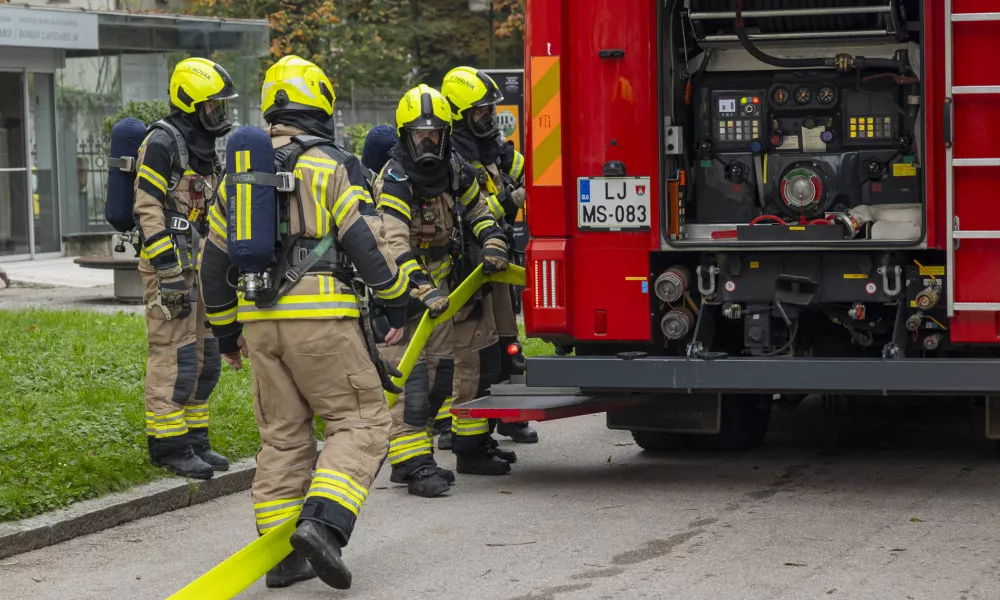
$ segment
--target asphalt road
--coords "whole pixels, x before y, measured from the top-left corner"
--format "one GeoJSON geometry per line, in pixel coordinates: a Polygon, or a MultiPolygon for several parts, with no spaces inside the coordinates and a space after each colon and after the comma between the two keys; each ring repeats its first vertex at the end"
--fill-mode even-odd
{"type": "MultiPolygon", "coordinates": [[[[521,458],[512,475],[500,478],[461,478],[449,497],[428,500],[411,497],[381,474],[345,555],[354,574],[354,588],[346,593],[332,590],[315,580],[281,591],[267,590],[260,580],[239,599],[291,598],[550,600],[630,598],[736,599],[967,600],[1000,598],[1000,549],[997,498],[1000,493],[1000,457],[982,439],[982,415],[966,403],[922,403],[893,407],[856,406],[852,416],[814,403],[790,412],[775,412],[766,447],[749,453],[648,456],[632,444],[628,432],[608,431],[599,415],[540,424],[542,444],[516,447],[521,458]]],[[[241,494],[0,561],[0,596],[6,599],[163,599],[255,538],[249,495],[241,494]]]]}

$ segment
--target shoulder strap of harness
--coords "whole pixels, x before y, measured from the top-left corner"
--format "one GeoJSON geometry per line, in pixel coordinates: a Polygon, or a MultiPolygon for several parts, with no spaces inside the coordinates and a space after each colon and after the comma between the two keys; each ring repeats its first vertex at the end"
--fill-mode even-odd
{"type": "Polygon", "coordinates": [[[174,190],[189,166],[189,152],[187,144],[180,131],[165,119],[161,119],[150,126],[150,129],[155,128],[161,129],[170,134],[177,148],[179,166],[179,170],[175,169],[172,173],[168,186],[168,190],[174,190]]]}

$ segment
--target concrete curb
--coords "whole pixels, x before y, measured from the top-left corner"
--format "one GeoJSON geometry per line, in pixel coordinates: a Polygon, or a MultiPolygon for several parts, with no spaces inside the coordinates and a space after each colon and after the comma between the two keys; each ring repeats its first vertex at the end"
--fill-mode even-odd
{"type": "Polygon", "coordinates": [[[251,459],[230,465],[230,471],[215,474],[212,479],[205,481],[188,480],[175,477],[156,481],[131,490],[77,503],[66,509],[55,511],[17,522],[0,524],[0,559],[35,550],[114,527],[125,523],[179,509],[249,489],[256,470],[255,460],[251,459]]]}

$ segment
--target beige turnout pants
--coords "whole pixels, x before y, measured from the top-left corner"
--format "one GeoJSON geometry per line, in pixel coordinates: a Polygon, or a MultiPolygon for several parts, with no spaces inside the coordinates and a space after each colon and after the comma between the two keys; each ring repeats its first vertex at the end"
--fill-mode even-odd
{"type": "MultiPolygon", "coordinates": [[[[493,301],[494,291],[484,296],[477,307],[470,311],[468,307],[456,315],[454,341],[455,370],[453,388],[454,406],[460,406],[484,395],[490,386],[498,380],[500,369],[499,341],[495,323],[493,301]]],[[[485,444],[490,432],[488,419],[470,418],[452,418],[453,448],[454,453],[466,453],[475,452],[485,444]]]]}
{"type": "Polygon", "coordinates": [[[291,519],[317,520],[337,532],[346,545],[373,480],[386,455],[391,420],[381,382],[366,349],[358,322],[354,319],[288,320],[248,322],[244,328],[252,362],[254,407],[262,443],[257,456],[257,470],[252,487],[257,528],[262,535],[291,519]],[[325,423],[325,445],[317,460],[313,416],[318,415],[325,423]]]}
{"type": "MultiPolygon", "coordinates": [[[[390,435],[389,458],[395,472],[405,476],[422,466],[435,464],[432,455],[431,427],[438,408],[446,396],[450,398],[453,366],[452,353],[453,321],[448,321],[437,326],[431,335],[401,394],[391,410],[392,426],[390,435]],[[434,406],[435,389],[439,397],[438,406],[434,406]]],[[[405,326],[403,340],[392,346],[380,345],[380,352],[386,360],[398,366],[420,321],[420,318],[409,320],[405,326]]]]}
{"type": "MultiPolygon", "coordinates": [[[[200,296],[192,301],[190,314],[182,319],[178,317],[182,307],[172,307],[170,321],[159,307],[150,307],[158,288],[158,278],[151,266],[139,269],[144,285],[148,350],[145,386],[147,440],[151,454],[162,455],[183,451],[192,444],[202,446],[208,446],[209,409],[208,400],[221,375],[221,359],[217,341],[206,328],[205,306],[200,296]]],[[[195,282],[195,272],[189,271],[183,274],[190,288],[195,282]]]]}

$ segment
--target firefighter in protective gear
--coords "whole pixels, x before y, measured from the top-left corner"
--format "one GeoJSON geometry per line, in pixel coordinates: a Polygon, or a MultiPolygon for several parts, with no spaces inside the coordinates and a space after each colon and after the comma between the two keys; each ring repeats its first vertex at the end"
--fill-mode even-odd
{"type": "Polygon", "coordinates": [[[136,165],[134,213],[141,241],[139,270],[144,284],[148,349],[145,392],[147,441],[151,463],[168,469],[178,475],[202,479],[212,478],[213,472],[228,470],[228,460],[212,450],[209,441],[209,398],[222,373],[218,341],[205,328],[205,309],[196,284],[196,270],[207,228],[206,215],[216,184],[218,161],[215,151],[215,140],[230,130],[227,101],[238,96],[233,83],[225,68],[207,59],[191,58],[178,63],[169,82],[170,114],[150,127],[140,147],[136,165]]]}
{"type": "Polygon", "coordinates": [[[389,153],[399,140],[396,130],[392,126],[384,124],[372,128],[368,133],[362,151],[361,162],[371,174],[371,183],[374,184],[374,180],[382,170],[390,158],[389,153]]]}
{"type": "MultiPolygon", "coordinates": [[[[450,108],[439,92],[424,84],[408,91],[400,101],[396,115],[400,142],[391,150],[390,159],[376,181],[374,192],[395,260],[407,274],[413,287],[412,296],[430,307],[431,317],[446,311],[447,291],[453,287],[453,254],[461,249],[455,238],[468,228],[484,248],[482,259],[486,272],[497,272],[507,267],[507,250],[502,231],[491,214],[481,194],[474,169],[452,152],[450,137],[452,124],[450,108]],[[437,297],[444,301],[436,306],[437,297]]],[[[432,442],[427,429],[437,411],[430,403],[431,391],[441,400],[450,395],[453,350],[451,321],[438,325],[418,362],[402,396],[393,409],[393,427],[389,455],[393,468],[393,480],[407,482],[415,495],[432,495],[442,489],[446,480],[432,458],[432,442]]],[[[486,451],[486,447],[471,439],[458,457],[458,470],[463,473],[484,472],[499,474],[509,471],[509,465],[486,451]]],[[[409,340],[424,310],[419,306],[409,312],[404,339],[409,340]]],[[[404,348],[386,348],[387,358],[398,361],[404,348]]]]}
{"type": "MultiPolygon", "coordinates": [[[[453,111],[454,129],[453,137],[455,150],[477,169],[477,176],[492,212],[505,231],[509,245],[513,248],[513,228],[518,212],[524,205],[524,157],[507,143],[496,119],[496,106],[504,98],[496,82],[484,72],[470,67],[457,67],[446,74],[442,86],[442,93],[448,100],[453,111]]],[[[500,367],[498,381],[510,380],[514,359],[505,349],[517,341],[518,329],[513,307],[512,288],[507,284],[491,284],[488,302],[492,304],[492,310],[499,350],[488,352],[492,360],[499,353],[500,367]]],[[[521,443],[533,443],[538,441],[537,432],[526,423],[499,423],[497,432],[521,443]]],[[[489,324],[484,322],[479,325],[491,335],[489,324]]],[[[438,440],[448,444],[450,440],[438,440]]]]}
{"type": "MultiPolygon", "coordinates": [[[[427,355],[428,383],[433,380],[434,384],[427,392],[431,411],[437,411],[432,428],[433,434],[443,433],[449,437],[451,428],[450,411],[452,404],[452,387],[454,360],[450,353],[450,329],[439,328],[433,334],[428,346],[433,350],[427,355]],[[447,350],[446,354],[440,355],[441,349],[447,350]]],[[[388,125],[380,125],[373,128],[366,137],[361,158],[362,162],[372,174],[372,183],[382,171],[390,158],[389,153],[399,141],[396,129],[388,125]]],[[[423,385],[423,372],[422,367],[410,381],[410,388],[423,385]]],[[[453,475],[440,469],[447,481],[453,481],[453,475]]],[[[399,475],[397,470],[395,479],[399,482],[399,475]]]]}
{"type": "Polygon", "coordinates": [[[278,157],[287,149],[301,148],[306,135],[326,139],[302,151],[288,170],[295,173],[295,191],[278,193],[282,243],[293,244],[284,265],[276,265],[269,274],[281,281],[296,259],[331,235],[337,243],[300,276],[291,280],[289,290],[271,306],[260,307],[235,291],[227,279],[231,263],[227,245],[226,187],[210,211],[211,230],[202,271],[209,317],[227,362],[238,369],[247,350],[252,358],[254,407],[261,439],[252,491],[258,533],[264,535],[290,519],[298,524],[290,542],[294,551],[265,576],[268,587],[282,587],[317,576],[333,588],[348,589],[352,578],[342,558],[341,549],[348,544],[358,515],[386,453],[391,421],[380,377],[361,331],[359,301],[350,284],[354,269],[381,300],[390,325],[388,340],[398,341],[405,316],[407,278],[391,259],[359,159],[334,144],[334,93],[332,83],[318,66],[297,56],[286,56],[267,70],[262,92],[262,111],[278,157]],[[314,414],[326,421],[326,444],[317,457],[313,423],[314,414]]]}

